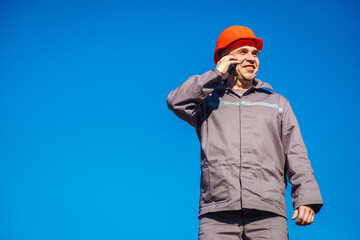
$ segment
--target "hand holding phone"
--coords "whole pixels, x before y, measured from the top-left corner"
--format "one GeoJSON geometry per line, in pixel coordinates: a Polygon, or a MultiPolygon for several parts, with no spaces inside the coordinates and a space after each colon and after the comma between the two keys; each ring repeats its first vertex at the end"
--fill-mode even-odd
{"type": "Polygon", "coordinates": [[[225,55],[227,56],[224,56],[217,62],[216,69],[218,69],[224,76],[227,72],[227,74],[232,75],[235,69],[237,64],[241,64],[234,56],[230,55],[225,55]]]}

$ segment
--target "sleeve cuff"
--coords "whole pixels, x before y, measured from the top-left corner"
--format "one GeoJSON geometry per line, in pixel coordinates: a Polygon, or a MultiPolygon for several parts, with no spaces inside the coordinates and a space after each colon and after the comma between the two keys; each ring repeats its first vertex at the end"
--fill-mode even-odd
{"type": "Polygon", "coordinates": [[[213,69],[214,71],[215,72],[221,77],[222,81],[226,80],[227,76],[227,73],[223,74],[217,69],[215,68],[213,69]]]}

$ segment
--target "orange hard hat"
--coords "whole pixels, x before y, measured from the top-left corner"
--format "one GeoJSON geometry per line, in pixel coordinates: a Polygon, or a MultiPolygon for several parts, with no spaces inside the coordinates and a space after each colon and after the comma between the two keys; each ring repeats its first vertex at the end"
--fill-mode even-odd
{"type": "Polygon", "coordinates": [[[252,40],[256,43],[257,51],[261,51],[263,47],[263,43],[262,39],[256,37],[254,33],[253,33],[251,29],[243,26],[232,26],[228,28],[227,28],[222,32],[218,38],[216,45],[214,56],[214,61],[216,65],[218,61],[219,61],[223,50],[231,44],[239,40],[245,39],[248,40],[252,40]]]}

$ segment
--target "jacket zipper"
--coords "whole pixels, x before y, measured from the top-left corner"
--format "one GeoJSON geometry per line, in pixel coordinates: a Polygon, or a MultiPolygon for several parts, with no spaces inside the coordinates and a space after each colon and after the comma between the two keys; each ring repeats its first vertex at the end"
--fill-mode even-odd
{"type": "Polygon", "coordinates": [[[239,96],[240,101],[239,102],[239,132],[240,132],[239,136],[240,144],[239,148],[240,152],[240,160],[239,175],[240,193],[240,204],[241,210],[243,207],[243,203],[242,188],[243,188],[241,179],[242,173],[241,168],[242,170],[242,155],[241,138],[242,131],[241,126],[241,97],[239,96]]]}

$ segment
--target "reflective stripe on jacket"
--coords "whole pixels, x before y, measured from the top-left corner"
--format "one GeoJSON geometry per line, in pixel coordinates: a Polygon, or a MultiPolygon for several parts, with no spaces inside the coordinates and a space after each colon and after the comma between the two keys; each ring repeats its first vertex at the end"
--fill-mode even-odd
{"type": "Polygon", "coordinates": [[[221,74],[216,68],[201,75],[196,75],[191,77],[179,87],[170,93],[167,100],[169,108],[179,117],[195,127],[201,144],[201,190],[199,208],[199,216],[209,212],[248,209],[255,209],[273,212],[286,217],[285,190],[287,183],[286,175],[292,185],[292,199],[294,208],[304,205],[311,205],[317,213],[323,204],[318,185],[315,179],[297,121],[288,101],[281,95],[274,92],[271,86],[257,79],[253,81],[253,87],[246,91],[243,96],[239,96],[223,83],[221,74]]]}

